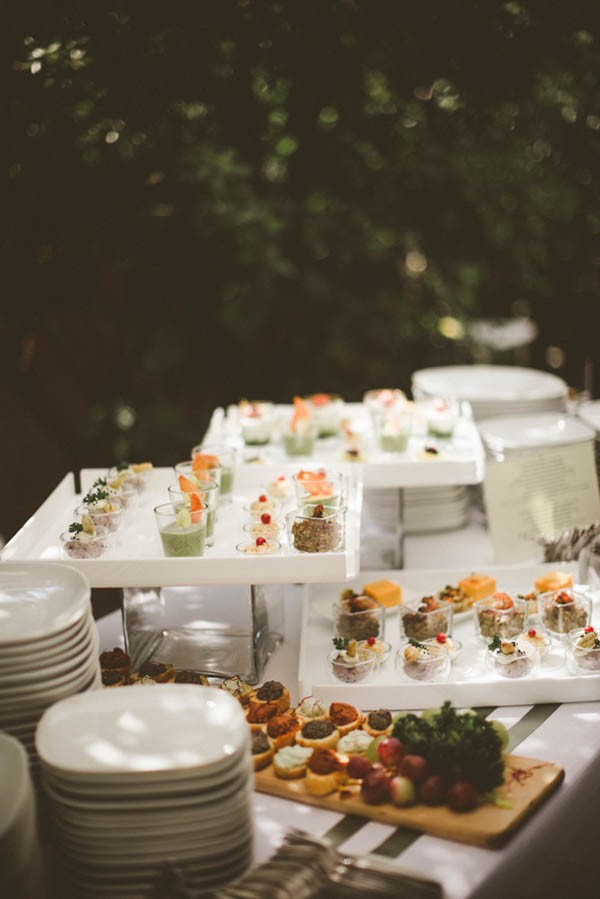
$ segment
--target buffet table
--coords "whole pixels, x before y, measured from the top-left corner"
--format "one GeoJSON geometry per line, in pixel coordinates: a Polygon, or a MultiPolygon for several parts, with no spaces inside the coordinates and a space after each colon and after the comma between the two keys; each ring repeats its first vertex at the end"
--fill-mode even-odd
{"type": "MultiPolygon", "coordinates": [[[[449,899],[468,897],[525,896],[561,897],[568,894],[579,895],[594,875],[595,811],[600,793],[600,702],[537,706],[515,706],[489,709],[489,716],[501,720],[511,731],[510,749],[534,758],[546,759],[564,767],[566,775],[563,785],[503,848],[495,850],[477,848],[362,819],[287,801],[260,793],[254,793],[255,827],[255,863],[267,861],[292,826],[325,837],[343,851],[355,854],[374,853],[394,861],[400,867],[439,881],[449,899]]],[[[442,535],[410,537],[406,542],[406,567],[485,566],[493,559],[489,537],[480,524],[474,522],[461,531],[442,535]]],[[[301,586],[287,585],[284,643],[268,664],[264,678],[275,678],[294,687],[297,678],[301,605],[301,586]]],[[[121,634],[120,613],[114,613],[98,621],[102,647],[117,645],[121,634]]],[[[301,698],[292,694],[292,702],[301,698]]]]}

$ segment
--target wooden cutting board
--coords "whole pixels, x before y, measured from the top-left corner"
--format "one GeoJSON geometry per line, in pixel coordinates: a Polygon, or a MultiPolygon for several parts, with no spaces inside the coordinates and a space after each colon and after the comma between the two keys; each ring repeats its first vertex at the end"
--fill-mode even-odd
{"type": "Polygon", "coordinates": [[[399,808],[389,803],[381,805],[369,805],[361,800],[358,787],[344,788],[339,792],[323,797],[312,796],[306,791],[303,778],[295,780],[284,780],[276,776],[271,765],[255,774],[255,790],[345,814],[357,815],[391,825],[405,827],[435,836],[478,846],[497,847],[506,841],[510,836],[559,785],[564,777],[564,769],[554,764],[510,754],[505,756],[505,782],[498,792],[499,796],[511,804],[511,808],[502,808],[487,802],[471,812],[458,814],[445,807],[433,807],[420,804],[407,808],[399,808]]]}

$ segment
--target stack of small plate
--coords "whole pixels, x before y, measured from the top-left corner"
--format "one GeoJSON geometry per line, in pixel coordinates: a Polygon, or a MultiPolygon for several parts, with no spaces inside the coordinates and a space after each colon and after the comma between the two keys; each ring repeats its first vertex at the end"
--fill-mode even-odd
{"type": "Polygon", "coordinates": [[[0,729],[18,738],[24,744],[34,768],[36,763],[34,740],[36,726],[45,709],[58,700],[100,686],[100,672],[98,658],[99,640],[91,609],[89,585],[81,573],[70,567],[52,563],[5,563],[0,566],[0,729]]]}
{"type": "Polygon", "coordinates": [[[475,365],[428,368],[415,372],[412,379],[412,388],[415,398],[440,397],[470,402],[474,418],[478,420],[498,415],[522,415],[546,412],[560,412],[565,410],[568,389],[566,383],[555,375],[534,369],[514,366],[475,365]]]}
{"type": "Polygon", "coordinates": [[[171,870],[191,894],[214,889],[241,875],[250,864],[252,851],[251,791],[253,782],[248,728],[240,705],[224,691],[192,685],[167,684],[150,688],[143,686],[118,687],[63,700],[45,713],[37,729],[36,742],[42,768],[42,779],[50,804],[51,830],[64,881],[63,893],[76,896],[149,897],[171,870]]]}
{"type": "Polygon", "coordinates": [[[42,894],[42,864],[40,847],[37,835],[35,797],[25,749],[17,740],[5,734],[0,734],[0,894],[15,899],[34,899],[42,894]]]}
{"type": "Polygon", "coordinates": [[[420,533],[449,530],[465,526],[469,519],[469,492],[467,486],[450,486],[444,487],[407,488],[404,492],[404,525],[406,533],[420,533]]]}

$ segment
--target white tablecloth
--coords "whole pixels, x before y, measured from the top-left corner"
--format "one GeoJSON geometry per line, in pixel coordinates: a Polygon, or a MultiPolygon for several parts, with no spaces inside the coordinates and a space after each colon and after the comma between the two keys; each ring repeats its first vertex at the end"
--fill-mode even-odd
{"type": "MultiPolygon", "coordinates": [[[[349,853],[393,852],[398,865],[440,881],[448,899],[476,899],[557,897],[600,896],[595,859],[600,828],[600,703],[576,703],[559,706],[518,746],[519,754],[551,761],[563,766],[566,773],[564,784],[502,849],[486,850],[428,836],[413,836],[403,831],[404,843],[382,845],[396,832],[394,827],[366,821],[355,833],[338,846],[349,853]]],[[[289,828],[297,827],[321,836],[340,823],[344,815],[256,793],[255,798],[256,864],[269,858],[289,828]]],[[[482,529],[473,524],[462,531],[442,535],[410,537],[405,543],[405,567],[482,567],[493,562],[490,541],[482,529]]],[[[285,642],[269,663],[264,678],[278,679],[292,687],[297,682],[298,640],[300,621],[300,588],[291,588],[286,608],[285,642]]],[[[102,648],[112,647],[122,639],[120,613],[114,613],[98,621],[102,648]]],[[[511,727],[526,717],[532,706],[496,708],[490,715],[511,727]]]]}

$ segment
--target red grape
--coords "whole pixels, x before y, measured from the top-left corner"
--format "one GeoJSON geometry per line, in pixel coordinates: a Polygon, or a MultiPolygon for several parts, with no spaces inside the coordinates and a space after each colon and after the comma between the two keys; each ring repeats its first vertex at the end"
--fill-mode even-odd
{"type": "Polygon", "coordinates": [[[439,775],[431,775],[423,781],[420,787],[419,793],[421,801],[429,805],[440,805],[444,803],[447,786],[443,778],[439,775]]]}
{"type": "Polygon", "coordinates": [[[401,741],[393,737],[385,737],[377,746],[378,757],[382,764],[388,767],[399,765],[404,756],[404,746],[401,741]]]}
{"type": "Polygon", "coordinates": [[[353,779],[359,779],[361,780],[369,774],[373,769],[371,762],[363,756],[352,756],[349,760],[346,769],[348,776],[353,779]]]}
{"type": "Polygon", "coordinates": [[[372,770],[362,781],[361,790],[361,794],[364,801],[370,804],[380,804],[388,800],[390,796],[389,787],[389,780],[384,770],[372,770]]]}
{"type": "Polygon", "coordinates": [[[404,776],[409,778],[413,783],[418,784],[422,783],[426,778],[428,774],[426,761],[423,757],[416,755],[405,755],[400,764],[399,773],[404,776]]]}
{"type": "Polygon", "coordinates": [[[456,812],[466,812],[472,810],[477,804],[478,797],[475,788],[471,783],[464,781],[456,781],[449,789],[447,795],[447,802],[450,808],[456,812]]]}

